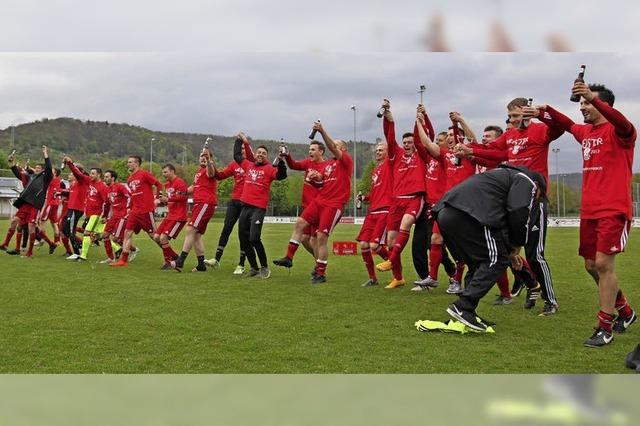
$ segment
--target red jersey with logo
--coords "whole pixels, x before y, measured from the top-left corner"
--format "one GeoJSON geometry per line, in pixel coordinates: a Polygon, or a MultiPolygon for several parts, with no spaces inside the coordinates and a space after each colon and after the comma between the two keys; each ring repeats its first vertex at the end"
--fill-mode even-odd
{"type": "Polygon", "coordinates": [[[445,193],[446,185],[446,172],[442,163],[429,155],[429,159],[425,165],[425,173],[427,197],[427,202],[432,205],[435,205],[445,193]]]}
{"type": "Polygon", "coordinates": [[[627,219],[632,220],[632,203],[631,192],[632,168],[635,142],[637,135],[635,128],[629,138],[622,138],[616,134],[615,128],[611,123],[607,122],[596,126],[589,124],[574,124],[571,128],[571,132],[582,147],[583,163],[583,170],[581,212],[580,217],[586,219],[596,219],[623,213],[627,219]]]}
{"type": "Polygon", "coordinates": [[[383,161],[382,163],[374,168],[371,175],[371,188],[369,194],[364,198],[370,202],[369,211],[388,210],[391,204],[391,196],[393,185],[393,177],[391,167],[388,161],[383,161]]]}
{"type": "Polygon", "coordinates": [[[266,209],[269,203],[271,182],[276,179],[277,172],[277,168],[268,163],[257,165],[253,162],[244,159],[241,165],[245,173],[245,180],[242,195],[240,199],[242,203],[263,209],[266,209]]]}
{"type": "Polygon", "coordinates": [[[131,195],[129,188],[121,183],[116,182],[107,187],[108,191],[107,194],[110,207],[110,214],[111,218],[122,218],[127,216],[127,211],[131,195]]]}
{"type": "Polygon", "coordinates": [[[165,184],[165,188],[167,198],[168,212],[167,219],[181,222],[183,221],[187,221],[188,199],[188,187],[185,181],[179,177],[176,176],[173,180],[169,181],[165,184]]]}
{"type": "Polygon", "coordinates": [[[193,186],[193,199],[194,203],[217,205],[217,180],[215,176],[210,178],[207,174],[207,167],[200,167],[200,168],[194,177],[193,186]]]}
{"type": "Polygon", "coordinates": [[[234,180],[234,184],[232,189],[231,198],[233,200],[240,200],[242,194],[245,177],[245,173],[243,168],[235,161],[231,161],[222,171],[216,172],[216,178],[219,180],[223,180],[233,176],[234,180]]]}
{"type": "Polygon", "coordinates": [[[459,159],[446,147],[440,147],[440,158],[445,169],[446,177],[445,193],[469,177],[475,174],[475,165],[467,159],[459,159]],[[455,165],[458,159],[460,165],[455,165]]]}
{"type": "Polygon", "coordinates": [[[51,181],[47,190],[46,199],[45,204],[54,207],[58,206],[60,201],[56,194],[60,192],[62,182],[60,178],[54,176],[51,181]]]}
{"type": "Polygon", "coordinates": [[[158,180],[149,172],[145,170],[139,169],[129,176],[127,183],[131,193],[131,212],[135,214],[143,214],[155,212],[155,194],[152,187],[161,188],[162,186],[158,180]]]}
{"type": "Polygon", "coordinates": [[[391,165],[393,177],[393,188],[392,195],[395,197],[400,196],[424,194],[426,192],[425,183],[425,163],[428,159],[426,150],[419,140],[413,141],[416,149],[411,155],[407,156],[403,148],[396,143],[394,123],[383,118],[383,128],[388,147],[388,156],[387,160],[391,165]]]}
{"type": "Polygon", "coordinates": [[[319,195],[322,183],[318,183],[307,180],[307,176],[310,171],[314,170],[322,174],[324,169],[324,161],[317,162],[309,157],[299,161],[294,160],[289,154],[285,158],[288,167],[293,170],[300,170],[304,171],[304,182],[302,192],[302,210],[308,205],[319,195]]]}
{"type": "Polygon", "coordinates": [[[76,179],[75,183],[69,193],[68,209],[76,210],[84,212],[88,186],[90,178],[79,170],[72,162],[68,162],[67,164],[72,172],[76,179]]]}
{"type": "Polygon", "coordinates": [[[106,185],[102,181],[96,182],[91,181],[87,188],[87,195],[85,209],[85,216],[102,215],[104,210],[104,206],[108,198],[108,190],[106,185]]]}
{"type": "Polygon", "coordinates": [[[351,180],[353,173],[353,160],[346,151],[342,151],[340,160],[333,158],[324,162],[322,170],[323,178],[323,185],[317,198],[321,205],[325,205],[331,207],[341,209],[349,199],[351,194],[351,180]]]}

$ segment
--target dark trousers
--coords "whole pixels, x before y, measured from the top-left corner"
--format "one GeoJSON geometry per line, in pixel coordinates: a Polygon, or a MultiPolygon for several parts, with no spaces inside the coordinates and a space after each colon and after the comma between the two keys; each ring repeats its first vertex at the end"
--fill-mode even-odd
{"type": "Polygon", "coordinates": [[[242,211],[242,203],[238,200],[232,200],[228,203],[225,216],[223,228],[219,238],[218,245],[218,250],[224,250],[228,242],[231,233],[236,223],[239,219],[242,211]]]}
{"type": "Polygon", "coordinates": [[[62,232],[69,240],[75,254],[80,255],[81,247],[80,243],[75,239],[76,228],[83,215],[83,211],[69,209],[66,216],[63,220],[62,227],[62,232]]]}
{"type": "Polygon", "coordinates": [[[541,285],[542,295],[543,299],[557,306],[557,303],[551,273],[544,254],[544,250],[546,239],[548,208],[547,203],[539,202],[534,202],[531,212],[530,223],[530,229],[527,242],[524,247],[527,260],[538,281],[541,285]]]}
{"type": "Polygon", "coordinates": [[[418,276],[422,279],[426,278],[429,274],[428,265],[428,250],[430,246],[433,225],[433,221],[429,219],[423,214],[416,220],[413,232],[412,247],[412,256],[414,267],[418,276]]]}
{"type": "Polygon", "coordinates": [[[505,271],[509,264],[508,251],[505,235],[501,229],[488,228],[466,213],[452,207],[448,206],[439,212],[437,220],[444,239],[455,260],[463,262],[467,265],[468,271],[465,277],[465,287],[463,292],[454,303],[458,308],[468,311],[475,311],[479,302],[490,290],[501,274],[505,271]]]}
{"type": "Polygon", "coordinates": [[[256,261],[256,254],[260,262],[260,266],[267,267],[267,258],[265,250],[261,240],[261,233],[266,210],[257,207],[244,204],[239,219],[239,231],[241,250],[245,252],[248,261],[252,268],[257,269],[258,265],[256,261]]]}

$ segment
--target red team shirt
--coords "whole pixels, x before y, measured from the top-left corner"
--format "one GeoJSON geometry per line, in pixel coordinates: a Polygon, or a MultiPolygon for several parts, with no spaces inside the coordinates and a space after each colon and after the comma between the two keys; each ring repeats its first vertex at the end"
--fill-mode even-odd
{"type": "Polygon", "coordinates": [[[233,176],[234,180],[234,183],[231,196],[231,200],[235,200],[239,201],[242,195],[245,177],[245,173],[243,168],[235,161],[231,161],[222,171],[216,173],[216,178],[219,180],[223,180],[233,176]]]}
{"type": "Polygon", "coordinates": [[[242,195],[240,199],[242,203],[263,209],[267,208],[269,202],[271,182],[276,179],[277,169],[270,164],[257,165],[247,160],[244,160],[240,165],[245,172],[245,178],[242,195]]]}
{"type": "Polygon", "coordinates": [[[353,160],[346,151],[342,151],[342,155],[340,160],[333,158],[324,162],[322,170],[323,178],[323,185],[322,189],[318,195],[317,199],[320,205],[325,205],[333,208],[342,209],[345,203],[349,200],[351,193],[351,179],[353,172],[353,160]]]}
{"type": "Polygon", "coordinates": [[[217,205],[217,180],[215,176],[211,178],[207,176],[207,167],[201,167],[194,177],[193,186],[193,199],[194,203],[204,204],[217,205]]]}
{"type": "Polygon", "coordinates": [[[446,185],[446,173],[442,163],[436,159],[430,156],[429,159],[425,165],[425,178],[427,197],[427,202],[431,205],[435,205],[445,193],[446,185]]]}
{"type": "Polygon", "coordinates": [[[110,206],[110,212],[111,218],[124,218],[127,214],[127,210],[131,194],[129,189],[125,185],[116,182],[106,188],[108,188],[108,193],[107,193],[110,206]]]}
{"type": "Polygon", "coordinates": [[[304,171],[304,181],[302,193],[302,209],[309,205],[317,197],[320,192],[321,187],[318,184],[310,182],[306,179],[310,171],[313,170],[317,171],[322,174],[324,171],[325,161],[316,162],[310,158],[306,158],[300,161],[296,161],[288,154],[285,159],[288,167],[293,170],[300,170],[304,171]]]}
{"type": "Polygon", "coordinates": [[[188,188],[186,182],[182,179],[176,176],[173,180],[167,182],[164,188],[166,192],[168,201],[168,212],[167,219],[180,222],[185,222],[187,219],[188,188]]]}
{"type": "Polygon", "coordinates": [[[450,151],[448,147],[440,147],[440,161],[445,170],[446,178],[445,193],[469,177],[475,174],[475,165],[468,160],[462,159],[459,165],[455,166],[456,158],[454,154],[450,151]]]}
{"type": "Polygon", "coordinates": [[[108,198],[108,187],[101,181],[99,182],[90,182],[87,187],[87,195],[85,207],[85,216],[102,215],[108,198]]]}
{"type": "Polygon", "coordinates": [[[383,161],[380,165],[376,166],[372,172],[371,177],[371,190],[365,200],[369,201],[370,205],[369,210],[371,212],[381,210],[388,210],[391,204],[391,193],[393,186],[391,165],[387,161],[383,161]]]}
{"type": "Polygon", "coordinates": [[[70,169],[76,178],[75,184],[71,188],[70,192],[69,192],[68,209],[76,210],[84,212],[85,208],[85,203],[87,194],[88,186],[88,182],[77,176],[89,177],[83,174],[72,162],[68,163],[70,169]]]}
{"type": "Polygon", "coordinates": [[[150,172],[140,169],[139,169],[128,177],[128,184],[131,194],[131,213],[138,214],[145,214],[154,212],[155,208],[155,194],[152,187],[161,188],[161,184],[150,172]]]}
{"type": "Polygon", "coordinates": [[[393,179],[393,196],[423,195],[426,191],[425,184],[425,163],[428,159],[428,155],[423,145],[414,137],[414,145],[417,149],[410,156],[406,156],[403,148],[397,144],[395,136],[395,130],[393,122],[389,122],[385,117],[383,120],[383,129],[388,147],[388,156],[387,161],[391,164],[393,179]]]}
{"type": "Polygon", "coordinates": [[[59,206],[60,201],[56,194],[60,192],[62,182],[59,177],[53,177],[48,187],[46,197],[46,201],[45,205],[49,205],[50,206],[55,207],[59,206]]]}

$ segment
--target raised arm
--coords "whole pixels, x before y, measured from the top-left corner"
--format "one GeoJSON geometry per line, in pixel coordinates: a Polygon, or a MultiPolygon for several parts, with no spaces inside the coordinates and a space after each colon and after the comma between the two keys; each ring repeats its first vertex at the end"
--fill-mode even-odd
{"type": "Polygon", "coordinates": [[[595,93],[591,91],[588,85],[582,82],[576,82],[571,92],[575,95],[580,96],[590,103],[603,115],[605,119],[613,125],[616,133],[619,137],[624,139],[629,138],[634,134],[634,128],[632,123],[621,113],[600,99],[595,93]]]}
{"type": "Polygon", "coordinates": [[[295,170],[306,170],[307,166],[303,161],[295,161],[289,152],[285,157],[286,164],[290,169],[295,170]]]}
{"type": "Polygon", "coordinates": [[[48,149],[46,145],[43,145],[42,148],[43,155],[45,162],[44,176],[44,180],[46,187],[50,183],[53,178],[53,169],[50,158],[49,159],[48,149]]]}
{"type": "Polygon", "coordinates": [[[90,182],[91,178],[83,173],[73,162],[73,161],[70,157],[66,156],[65,156],[63,160],[69,167],[69,168],[76,179],[77,180],[81,182],[86,183],[90,182]]]}
{"type": "Polygon", "coordinates": [[[313,129],[318,131],[322,136],[326,146],[332,153],[337,160],[342,159],[342,152],[335,142],[326,131],[323,127],[320,121],[316,121],[313,126],[313,129]]]}
{"type": "Polygon", "coordinates": [[[472,143],[477,143],[477,138],[475,134],[471,128],[463,117],[459,112],[451,112],[449,115],[452,122],[460,124],[465,134],[468,141],[472,143]]]}
{"type": "MultiPolygon", "coordinates": [[[[416,124],[414,127],[414,145],[419,155],[421,151],[425,154],[427,153],[436,159],[440,158],[441,153],[439,145],[435,143],[431,140],[427,134],[424,126],[423,115],[420,113],[418,113],[416,124]]],[[[423,160],[426,161],[426,154],[423,160]]]]}

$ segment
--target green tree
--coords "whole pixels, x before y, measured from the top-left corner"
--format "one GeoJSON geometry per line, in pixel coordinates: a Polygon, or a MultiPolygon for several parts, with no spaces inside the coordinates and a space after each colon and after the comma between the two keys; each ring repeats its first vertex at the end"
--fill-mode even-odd
{"type": "Polygon", "coordinates": [[[371,177],[373,170],[377,165],[375,161],[369,161],[366,165],[363,171],[362,177],[358,180],[357,185],[357,190],[364,194],[368,194],[371,188],[371,177]]]}
{"type": "Polygon", "coordinates": [[[288,179],[278,181],[274,181],[271,186],[270,194],[270,198],[271,206],[273,207],[274,215],[279,215],[290,214],[291,210],[291,205],[287,196],[289,189],[289,183],[288,179]]]}

